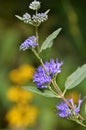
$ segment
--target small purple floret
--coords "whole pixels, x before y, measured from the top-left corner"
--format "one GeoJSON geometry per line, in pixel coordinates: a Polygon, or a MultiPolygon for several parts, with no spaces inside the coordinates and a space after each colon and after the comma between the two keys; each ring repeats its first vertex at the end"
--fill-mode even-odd
{"type": "Polygon", "coordinates": [[[73,110],[64,102],[62,102],[56,106],[57,110],[59,111],[58,114],[60,117],[65,118],[66,118],[73,115],[73,111],[74,113],[78,113],[80,110],[81,103],[84,101],[80,99],[78,101],[78,105],[74,104],[73,99],[68,100],[69,104],[70,102],[73,107],[75,109],[73,110]]]}
{"type": "Polygon", "coordinates": [[[36,71],[34,75],[34,77],[33,81],[36,82],[38,88],[47,88],[47,83],[49,83],[51,79],[51,76],[47,75],[46,74],[44,68],[41,66],[39,66],[36,71]]]}
{"type": "Polygon", "coordinates": [[[59,63],[57,58],[55,62],[54,59],[51,59],[50,62],[45,62],[45,65],[46,69],[51,76],[53,76],[57,73],[60,73],[61,71],[60,67],[62,66],[63,62],[62,61],[60,62],[59,63]]]}
{"type": "Polygon", "coordinates": [[[60,68],[63,63],[61,62],[59,63],[57,58],[55,62],[54,59],[51,59],[49,63],[47,60],[47,63],[46,61],[44,65],[45,69],[44,70],[43,66],[39,66],[36,71],[34,75],[33,80],[36,84],[38,88],[47,88],[47,83],[48,85],[51,81],[52,77],[56,74],[61,72],[61,69],[60,68]]]}
{"type": "Polygon", "coordinates": [[[20,46],[20,50],[26,50],[31,47],[32,48],[34,48],[39,45],[38,44],[36,41],[37,40],[35,36],[32,36],[30,37],[23,42],[20,46]]]}

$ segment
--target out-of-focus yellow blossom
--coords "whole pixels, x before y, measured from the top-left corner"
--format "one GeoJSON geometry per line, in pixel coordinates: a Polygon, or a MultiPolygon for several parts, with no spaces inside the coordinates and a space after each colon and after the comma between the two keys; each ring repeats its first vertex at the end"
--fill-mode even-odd
{"type": "Polygon", "coordinates": [[[14,127],[12,126],[19,127],[26,127],[34,124],[36,120],[38,114],[38,110],[35,106],[27,105],[29,104],[25,105],[17,105],[10,109],[6,115],[6,119],[8,122],[10,127],[14,127]]]}
{"type": "Polygon", "coordinates": [[[20,86],[14,86],[10,87],[7,91],[7,96],[9,100],[14,102],[21,103],[26,103],[26,102],[31,100],[33,96],[33,93],[30,92],[21,88],[20,86]]]}
{"type": "Polygon", "coordinates": [[[76,102],[77,104],[79,97],[79,95],[77,91],[72,91],[68,93],[66,97],[69,99],[71,99],[72,98],[75,104],[76,102]]]}
{"type": "Polygon", "coordinates": [[[35,106],[31,106],[30,103],[28,106],[28,101],[31,101],[33,96],[33,93],[30,92],[21,88],[20,86],[27,81],[31,79],[32,79],[34,71],[35,71],[33,67],[29,65],[23,65],[21,66],[17,69],[12,70],[9,74],[10,80],[14,82],[16,85],[17,86],[12,86],[9,88],[8,88],[7,92],[7,96],[10,101],[15,102],[16,102],[16,105],[11,108],[7,113],[6,115],[6,119],[8,123],[11,128],[24,128],[31,125],[35,123],[36,118],[38,114],[38,110],[35,106]]]}
{"type": "Polygon", "coordinates": [[[30,65],[26,64],[22,65],[18,68],[13,70],[9,73],[9,77],[12,82],[19,84],[21,84],[27,81],[32,79],[34,71],[35,71],[34,67],[30,65]]]}

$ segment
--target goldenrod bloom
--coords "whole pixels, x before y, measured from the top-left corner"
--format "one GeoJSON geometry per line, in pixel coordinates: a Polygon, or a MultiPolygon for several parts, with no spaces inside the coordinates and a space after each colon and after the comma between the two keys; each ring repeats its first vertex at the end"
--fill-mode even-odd
{"type": "Polygon", "coordinates": [[[26,103],[26,102],[31,100],[33,96],[33,93],[29,92],[30,91],[25,90],[18,86],[13,86],[9,88],[7,92],[7,96],[9,100],[14,102],[21,103],[26,103]]]}
{"type": "Polygon", "coordinates": [[[23,64],[25,65],[22,65],[18,68],[13,70],[9,73],[9,77],[12,82],[19,84],[21,84],[27,81],[32,79],[34,71],[35,71],[33,66],[27,64],[23,64]]]}
{"type": "Polygon", "coordinates": [[[17,105],[10,109],[6,115],[6,120],[7,120],[10,127],[14,127],[12,126],[19,127],[26,127],[34,124],[36,120],[38,114],[38,110],[35,106],[31,106],[27,104],[28,105],[17,105]]]}
{"type": "Polygon", "coordinates": [[[70,99],[72,98],[75,104],[76,102],[77,104],[79,97],[79,95],[77,91],[71,91],[70,93],[69,91],[69,95],[68,93],[66,97],[70,99]]]}

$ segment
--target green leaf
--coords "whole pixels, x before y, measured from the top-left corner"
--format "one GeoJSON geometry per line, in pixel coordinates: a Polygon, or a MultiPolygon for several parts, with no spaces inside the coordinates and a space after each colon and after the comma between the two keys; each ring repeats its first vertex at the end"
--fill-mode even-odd
{"type": "Polygon", "coordinates": [[[33,92],[40,95],[47,97],[53,98],[54,97],[58,97],[52,93],[52,92],[47,89],[42,89],[42,90],[35,87],[29,86],[25,86],[22,88],[28,91],[33,92]]]}
{"type": "Polygon", "coordinates": [[[53,43],[53,40],[57,37],[60,32],[62,28],[60,28],[58,29],[48,36],[44,42],[43,43],[40,49],[40,53],[41,52],[46,49],[52,47],[53,43]]]}
{"type": "Polygon", "coordinates": [[[15,15],[19,20],[23,20],[23,18],[21,16],[15,15]]]}
{"type": "Polygon", "coordinates": [[[65,88],[68,89],[74,88],[76,86],[82,82],[86,77],[86,64],[85,64],[79,68],[68,77],[65,83],[65,88]]]}

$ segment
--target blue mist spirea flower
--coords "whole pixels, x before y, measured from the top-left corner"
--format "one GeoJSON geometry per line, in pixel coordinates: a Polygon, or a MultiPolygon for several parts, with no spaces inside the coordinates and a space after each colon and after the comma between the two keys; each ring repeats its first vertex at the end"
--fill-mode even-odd
{"type": "Polygon", "coordinates": [[[78,105],[74,104],[74,103],[73,99],[68,99],[70,100],[66,100],[73,106],[73,110],[64,102],[62,102],[56,106],[56,107],[58,111],[58,115],[63,118],[67,118],[71,116],[73,116],[79,112],[80,110],[81,103],[84,101],[80,99],[78,101],[78,105]]]}
{"type": "Polygon", "coordinates": [[[35,0],[34,1],[30,3],[29,8],[33,10],[38,10],[40,7],[40,2],[35,0]]]}
{"type": "Polygon", "coordinates": [[[54,59],[51,59],[49,63],[47,60],[44,64],[44,68],[42,65],[38,67],[33,77],[33,80],[36,84],[38,88],[47,88],[49,83],[51,82],[51,80],[55,74],[62,72],[61,71],[60,66],[61,68],[62,62],[58,62],[58,60],[57,58],[55,62],[54,59]]]}
{"type": "Polygon", "coordinates": [[[34,48],[39,45],[38,44],[36,41],[37,41],[37,38],[34,36],[32,36],[28,38],[20,45],[20,50],[27,50],[29,48],[34,48]]]}

